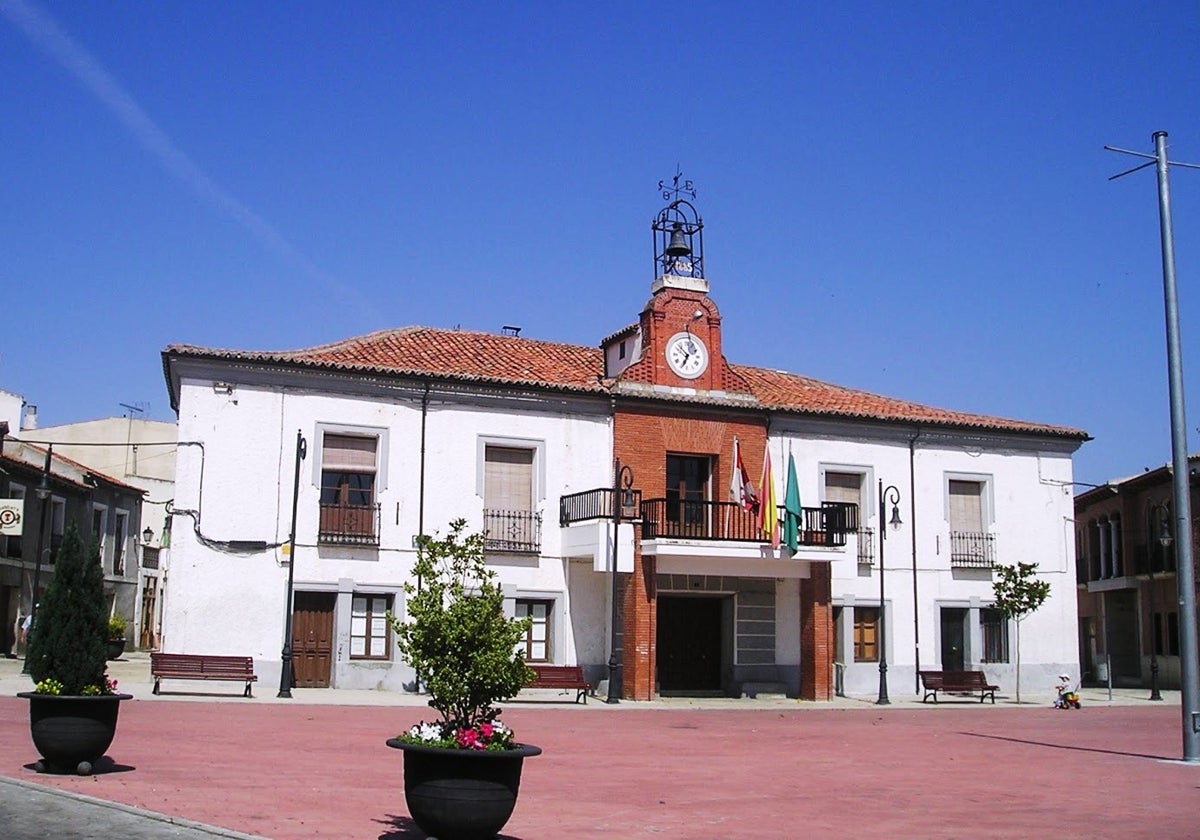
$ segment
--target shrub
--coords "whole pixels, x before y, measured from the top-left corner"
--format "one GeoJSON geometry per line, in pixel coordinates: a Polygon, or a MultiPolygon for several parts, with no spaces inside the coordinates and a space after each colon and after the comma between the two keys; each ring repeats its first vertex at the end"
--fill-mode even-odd
{"type": "Polygon", "coordinates": [[[465,519],[452,521],[449,532],[443,539],[423,535],[418,538],[418,556],[414,571],[421,585],[406,584],[408,621],[389,615],[401,655],[415,670],[418,680],[430,693],[429,705],[443,715],[440,723],[422,725],[431,737],[415,738],[409,732],[400,738],[469,749],[503,748],[511,744],[511,732],[502,726],[492,726],[501,711],[493,705],[498,700],[516,695],[531,675],[517,646],[529,627],[529,619],[509,619],[503,613],[503,592],[485,563],[483,534],[464,535],[465,519]]]}
{"type": "Polygon", "coordinates": [[[107,610],[103,590],[103,574],[94,549],[86,553],[75,523],[69,523],[57,556],[54,575],[42,599],[30,637],[27,657],[30,673],[35,683],[51,681],[58,686],[58,694],[81,695],[88,686],[108,687],[105,675],[106,663],[107,610]]]}
{"type": "Polygon", "coordinates": [[[108,622],[108,632],[107,639],[116,640],[120,640],[125,638],[127,624],[125,618],[117,613],[109,617],[108,622]]]}

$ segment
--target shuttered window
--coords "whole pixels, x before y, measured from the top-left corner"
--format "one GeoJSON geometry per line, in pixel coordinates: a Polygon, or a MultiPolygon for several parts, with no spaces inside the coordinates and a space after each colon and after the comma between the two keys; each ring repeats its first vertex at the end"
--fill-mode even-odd
{"type": "Polygon", "coordinates": [[[985,531],[983,515],[983,483],[973,481],[949,480],[949,515],[950,531],[957,532],[981,533],[985,531]]]}
{"type": "Polygon", "coordinates": [[[863,475],[858,473],[825,472],[825,501],[832,502],[853,504],[862,506],[861,491],[863,475]]]}
{"type": "Polygon", "coordinates": [[[877,644],[879,621],[879,609],[872,607],[854,607],[854,662],[878,661],[878,648],[877,644]]]}
{"type": "Polygon", "coordinates": [[[487,445],[485,451],[484,507],[492,510],[533,511],[533,470],[534,450],[487,445]]]}
{"type": "Polygon", "coordinates": [[[322,462],[321,503],[326,504],[365,506],[373,504],[376,464],[377,438],[345,435],[325,434],[323,440],[322,462]]]}

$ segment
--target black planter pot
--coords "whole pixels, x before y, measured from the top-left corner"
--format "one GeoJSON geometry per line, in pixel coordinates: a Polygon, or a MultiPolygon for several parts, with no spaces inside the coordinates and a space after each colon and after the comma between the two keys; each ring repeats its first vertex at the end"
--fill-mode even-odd
{"type": "Polygon", "coordinates": [[[17,696],[29,699],[31,736],[35,747],[43,758],[37,769],[53,772],[77,772],[82,775],[89,774],[95,761],[102,757],[112,742],[115,734],[120,702],[132,698],[129,694],[82,696],[45,695],[31,692],[21,692],[17,696]]]}
{"type": "Polygon", "coordinates": [[[110,639],[106,642],[107,646],[106,657],[109,660],[116,660],[123,654],[126,644],[126,638],[110,639]]]}
{"type": "Polygon", "coordinates": [[[395,738],[387,740],[387,746],[404,751],[404,775],[406,804],[414,821],[427,834],[440,840],[486,840],[495,836],[507,822],[515,808],[524,758],[540,755],[541,748],[523,744],[507,751],[484,751],[449,749],[405,743],[395,738]]]}

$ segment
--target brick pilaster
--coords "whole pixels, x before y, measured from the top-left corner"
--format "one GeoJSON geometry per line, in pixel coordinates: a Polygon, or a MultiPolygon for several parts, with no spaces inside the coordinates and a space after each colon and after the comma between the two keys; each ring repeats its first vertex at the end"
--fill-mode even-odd
{"type": "Polygon", "coordinates": [[[831,596],[831,571],[828,563],[812,563],[811,578],[800,580],[801,622],[800,650],[801,654],[800,699],[827,701],[833,697],[832,674],[835,651],[831,596]]]}

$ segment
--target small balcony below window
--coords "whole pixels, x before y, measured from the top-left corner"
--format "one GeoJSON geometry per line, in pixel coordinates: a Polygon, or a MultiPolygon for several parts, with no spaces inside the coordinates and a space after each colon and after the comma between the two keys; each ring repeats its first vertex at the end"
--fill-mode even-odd
{"type": "Polygon", "coordinates": [[[320,507],[320,520],[318,542],[326,544],[377,546],[379,542],[380,504],[357,505],[334,503],[322,503],[320,507]]]}
{"type": "Polygon", "coordinates": [[[491,552],[524,553],[539,553],[541,548],[541,516],[539,512],[519,510],[484,509],[485,550],[491,552]]]}
{"type": "Polygon", "coordinates": [[[987,533],[955,531],[950,531],[951,568],[981,568],[990,569],[995,565],[995,536],[987,533]]]}

